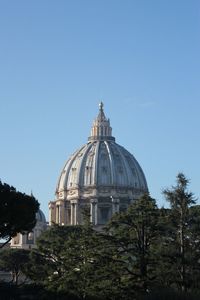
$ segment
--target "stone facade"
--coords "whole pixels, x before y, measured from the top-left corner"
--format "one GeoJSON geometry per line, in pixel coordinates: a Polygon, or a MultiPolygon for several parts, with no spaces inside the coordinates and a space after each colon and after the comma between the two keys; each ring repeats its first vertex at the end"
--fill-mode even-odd
{"type": "Polygon", "coordinates": [[[103,108],[103,103],[100,103],[98,116],[94,121],[88,143],[76,151],[66,162],[59,178],[56,190],[56,200],[49,202],[49,224],[71,225],[82,224],[83,221],[82,212],[85,207],[90,208],[91,221],[95,227],[101,226],[107,222],[115,212],[126,210],[130,203],[148,191],[148,189],[144,173],[134,156],[123,147],[116,143],[115,139],[112,135],[112,130],[109,119],[106,118],[103,108]]]}

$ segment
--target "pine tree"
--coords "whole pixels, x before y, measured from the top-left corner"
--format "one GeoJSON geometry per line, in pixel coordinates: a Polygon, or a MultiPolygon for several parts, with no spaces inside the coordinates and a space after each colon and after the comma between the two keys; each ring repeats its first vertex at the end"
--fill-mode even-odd
{"type": "Polygon", "coordinates": [[[120,283],[123,289],[127,291],[129,296],[134,295],[137,290],[145,293],[148,292],[151,287],[152,283],[155,279],[154,267],[156,259],[154,255],[158,236],[158,209],[154,200],[147,193],[139,199],[134,201],[127,210],[128,211],[116,215],[113,217],[107,227],[108,232],[115,243],[115,249],[116,253],[114,257],[115,261],[121,262],[121,281],[120,283]]]}
{"type": "Polygon", "coordinates": [[[97,284],[95,275],[97,270],[100,259],[98,254],[99,250],[102,246],[98,232],[94,231],[86,216],[85,225],[67,226],[61,226],[55,225],[41,235],[37,243],[38,248],[32,251],[32,262],[27,274],[32,280],[38,284],[41,284],[50,291],[58,293],[63,292],[68,294],[66,295],[76,296],[82,299],[87,299],[91,297],[95,298],[97,284]]]}
{"type": "Polygon", "coordinates": [[[39,204],[37,200],[33,196],[29,196],[20,192],[16,191],[17,190],[13,187],[6,184],[2,184],[0,180],[0,239],[4,239],[4,243],[0,247],[1,248],[6,244],[18,233],[23,233],[32,230],[36,223],[36,214],[39,208],[39,204]]]}
{"type": "Polygon", "coordinates": [[[171,234],[167,236],[166,241],[166,246],[164,251],[167,251],[168,253],[167,257],[171,265],[172,277],[174,281],[173,284],[179,288],[184,292],[188,288],[189,284],[189,279],[190,259],[191,261],[190,253],[194,240],[192,240],[192,227],[194,227],[194,219],[191,213],[191,206],[196,202],[192,193],[187,190],[189,182],[187,178],[181,172],[177,176],[177,184],[170,189],[165,189],[163,193],[170,204],[171,210],[169,217],[171,228],[171,234]]]}

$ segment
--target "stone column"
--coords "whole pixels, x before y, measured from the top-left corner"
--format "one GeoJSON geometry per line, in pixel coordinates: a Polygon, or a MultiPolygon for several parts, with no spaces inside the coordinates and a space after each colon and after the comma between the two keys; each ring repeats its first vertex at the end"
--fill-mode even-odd
{"type": "Polygon", "coordinates": [[[56,206],[56,224],[59,224],[60,222],[60,218],[59,220],[60,214],[60,207],[57,203],[56,206]]]}
{"type": "Polygon", "coordinates": [[[65,225],[71,225],[71,208],[72,210],[70,202],[65,202],[65,225]]]}
{"type": "Polygon", "coordinates": [[[77,203],[74,203],[74,225],[77,225],[77,203]]]}
{"type": "Polygon", "coordinates": [[[62,206],[60,203],[59,208],[59,225],[62,225],[62,206]]]}
{"type": "Polygon", "coordinates": [[[95,206],[95,225],[98,225],[98,200],[95,206]]]}
{"type": "Polygon", "coordinates": [[[119,212],[119,206],[120,200],[112,197],[111,195],[112,207],[112,215],[116,213],[117,212],[119,212]]]}
{"type": "Polygon", "coordinates": [[[78,205],[77,200],[71,200],[71,225],[76,225],[77,223],[77,218],[78,214],[77,205],[78,205]]]}
{"type": "Polygon", "coordinates": [[[97,216],[98,210],[98,200],[96,199],[91,199],[90,204],[90,216],[91,214],[90,218],[91,222],[93,225],[97,225],[98,221],[98,214],[97,216]]]}
{"type": "Polygon", "coordinates": [[[56,223],[56,219],[55,212],[56,214],[55,209],[55,202],[51,201],[49,204],[49,225],[52,225],[55,221],[56,223]]]}
{"type": "Polygon", "coordinates": [[[71,225],[73,225],[74,215],[74,204],[72,203],[70,204],[71,208],[71,225]]]}

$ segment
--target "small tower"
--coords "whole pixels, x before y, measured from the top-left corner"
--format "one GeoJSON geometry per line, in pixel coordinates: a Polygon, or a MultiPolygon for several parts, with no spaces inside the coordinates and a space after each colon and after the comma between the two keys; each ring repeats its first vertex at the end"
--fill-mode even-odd
{"type": "Polygon", "coordinates": [[[91,131],[91,135],[88,139],[89,141],[94,140],[104,140],[106,139],[115,140],[113,136],[112,138],[112,129],[110,125],[110,120],[108,119],[106,119],[103,108],[103,102],[100,102],[99,107],[99,113],[96,119],[94,120],[93,125],[91,131]]]}

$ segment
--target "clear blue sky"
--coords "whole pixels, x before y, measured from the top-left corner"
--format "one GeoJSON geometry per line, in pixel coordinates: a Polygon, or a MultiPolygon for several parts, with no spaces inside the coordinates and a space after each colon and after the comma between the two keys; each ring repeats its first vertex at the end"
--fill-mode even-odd
{"type": "Polygon", "coordinates": [[[120,0],[62,0],[6,1],[0,0],[0,127],[1,133],[0,156],[0,177],[2,181],[13,185],[19,190],[26,193],[33,192],[41,204],[42,209],[48,216],[48,201],[53,200],[57,180],[65,161],[78,148],[87,142],[92,122],[98,111],[98,105],[100,98],[104,103],[106,116],[110,118],[116,140],[134,155],[144,170],[151,195],[157,199],[159,205],[166,205],[161,190],[174,184],[177,173],[181,171],[191,180],[190,189],[200,198],[200,0],[195,0],[120,0]]]}

